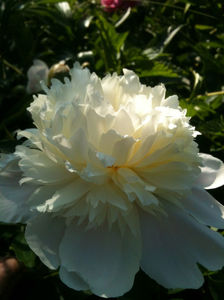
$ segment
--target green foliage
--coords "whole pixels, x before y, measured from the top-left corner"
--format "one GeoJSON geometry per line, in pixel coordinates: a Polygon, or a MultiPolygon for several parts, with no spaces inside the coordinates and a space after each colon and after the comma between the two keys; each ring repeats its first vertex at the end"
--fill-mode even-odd
{"type": "MultiPolygon", "coordinates": [[[[215,152],[216,156],[224,159],[224,41],[223,2],[218,0],[208,1],[178,0],[156,1],[142,0],[141,4],[127,11],[105,12],[97,1],[68,0],[72,11],[68,14],[61,12],[56,5],[60,0],[2,0],[0,6],[0,152],[11,152],[17,143],[15,135],[16,130],[33,126],[26,109],[33,97],[26,92],[27,78],[27,71],[35,59],[42,59],[49,67],[63,59],[71,67],[76,60],[101,76],[109,72],[122,73],[123,68],[133,69],[140,77],[143,83],[151,85],[163,83],[167,86],[167,94],[177,94],[180,99],[180,105],[187,109],[188,115],[192,117],[192,123],[202,134],[198,141],[201,152],[215,152]]],[[[66,287],[60,282],[57,272],[53,273],[44,266],[28,247],[24,238],[24,229],[22,225],[10,225],[0,224],[0,253],[1,257],[14,255],[26,267],[23,279],[31,285],[32,290],[27,287],[22,299],[97,299],[89,293],[76,292],[66,287]]],[[[137,275],[133,289],[120,299],[126,300],[149,299],[207,299],[220,300],[224,298],[224,271],[209,273],[205,271],[206,279],[204,286],[196,291],[173,290],[169,291],[161,287],[141,272],[137,275]]],[[[222,201],[224,195],[222,191],[218,193],[218,200],[222,201]]]]}
{"type": "Polygon", "coordinates": [[[10,247],[10,250],[14,251],[15,254],[18,260],[22,262],[26,267],[31,268],[35,266],[35,261],[36,257],[35,255],[28,246],[25,240],[23,231],[17,235],[16,236],[13,240],[10,247]]]}

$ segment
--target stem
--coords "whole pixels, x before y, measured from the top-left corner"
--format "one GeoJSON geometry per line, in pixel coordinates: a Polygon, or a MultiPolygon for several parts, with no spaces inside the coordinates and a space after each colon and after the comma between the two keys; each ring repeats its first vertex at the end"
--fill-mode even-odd
{"type": "Polygon", "coordinates": [[[3,59],[3,63],[7,66],[12,69],[17,73],[20,75],[23,75],[22,71],[18,69],[18,68],[7,61],[8,60],[3,59]]]}
{"type": "Polygon", "coordinates": [[[217,92],[213,92],[207,93],[206,91],[206,96],[211,96],[220,95],[224,95],[224,91],[215,91],[217,92]]]}

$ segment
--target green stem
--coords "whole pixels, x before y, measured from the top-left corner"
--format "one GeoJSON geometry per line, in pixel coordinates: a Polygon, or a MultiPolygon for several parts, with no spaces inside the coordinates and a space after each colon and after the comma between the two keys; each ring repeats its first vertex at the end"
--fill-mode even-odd
{"type": "Polygon", "coordinates": [[[3,59],[3,63],[7,66],[12,69],[17,73],[20,75],[23,75],[22,71],[18,69],[18,68],[7,61],[8,60],[3,59]]]}
{"type": "Polygon", "coordinates": [[[213,96],[220,95],[224,95],[224,91],[215,91],[217,92],[213,92],[207,93],[206,91],[206,96],[213,96]]]}

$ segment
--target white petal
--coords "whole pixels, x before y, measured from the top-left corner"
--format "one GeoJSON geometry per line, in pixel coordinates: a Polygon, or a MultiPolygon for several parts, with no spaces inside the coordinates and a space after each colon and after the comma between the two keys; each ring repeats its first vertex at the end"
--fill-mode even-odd
{"type": "Polygon", "coordinates": [[[182,162],[177,162],[173,161],[175,162],[170,162],[159,165],[152,166],[151,168],[139,168],[134,169],[140,176],[140,177],[146,179],[144,180],[154,186],[164,188],[170,190],[176,190],[188,188],[188,187],[193,185],[196,175],[199,169],[195,168],[194,172],[192,172],[193,166],[192,167],[182,162]]]}
{"type": "Polygon", "coordinates": [[[185,197],[181,203],[187,210],[190,214],[196,218],[201,222],[207,225],[209,225],[218,228],[224,228],[224,206],[221,204],[207,192],[205,190],[198,188],[193,188],[192,193],[185,197]]]}
{"type": "Polygon", "coordinates": [[[123,109],[122,109],[120,110],[119,110],[114,119],[114,121],[112,125],[112,128],[117,132],[122,135],[127,135],[131,136],[133,134],[134,130],[134,129],[131,118],[130,117],[127,112],[123,109]]]}
{"type": "Polygon", "coordinates": [[[97,186],[88,193],[87,197],[87,201],[89,201],[94,208],[98,205],[98,202],[109,203],[114,206],[119,208],[124,211],[128,210],[131,206],[127,200],[124,193],[123,193],[112,183],[108,184],[104,184],[103,186],[97,186]]]}
{"type": "Polygon", "coordinates": [[[111,104],[114,108],[114,110],[118,110],[123,97],[123,93],[122,89],[119,84],[119,77],[114,74],[111,76],[112,75],[108,75],[102,79],[102,86],[104,94],[104,98],[106,102],[111,103],[111,104]]]}
{"type": "Polygon", "coordinates": [[[182,210],[173,206],[166,207],[167,216],[163,215],[153,215],[142,212],[140,217],[143,241],[143,252],[141,264],[142,269],[151,277],[166,288],[199,288],[203,282],[203,278],[196,264],[198,262],[210,270],[216,270],[221,268],[224,264],[224,238],[218,233],[199,223],[192,217],[188,215],[182,210]]]}
{"type": "Polygon", "coordinates": [[[123,69],[124,76],[122,77],[121,82],[124,88],[126,88],[128,93],[134,94],[138,93],[141,87],[141,85],[139,81],[139,77],[131,70],[127,69],[123,69]]]}
{"type": "MultiPolygon", "coordinates": [[[[63,130],[62,132],[58,132],[58,134],[62,133],[66,138],[70,138],[79,128],[83,128],[84,131],[88,130],[87,129],[87,122],[86,117],[83,112],[82,109],[82,107],[78,107],[73,103],[70,104],[62,107],[63,126],[63,130]]],[[[56,116],[54,121],[57,122],[57,119],[56,116]]],[[[58,112],[60,111],[59,109],[58,112]]]]}
{"type": "Polygon", "coordinates": [[[152,88],[151,87],[150,94],[152,94],[152,96],[150,95],[152,98],[152,103],[154,107],[160,106],[162,101],[164,100],[166,91],[165,86],[162,84],[156,86],[152,88]]]}
{"type": "Polygon", "coordinates": [[[138,271],[140,255],[140,241],[128,231],[122,236],[118,228],[113,228],[109,231],[106,226],[102,226],[95,229],[90,229],[88,230],[84,227],[79,226],[75,224],[71,224],[67,229],[60,247],[60,256],[64,267],[69,271],[77,272],[89,285],[92,292],[100,296],[109,297],[116,297],[121,295],[128,291],[132,287],[135,274],[138,271]]]}
{"type": "Polygon", "coordinates": [[[29,200],[28,202],[32,211],[38,207],[36,206],[38,206],[44,203],[44,202],[52,197],[56,190],[60,189],[60,185],[41,185],[35,190],[29,198],[29,200]]]}
{"type": "Polygon", "coordinates": [[[146,156],[150,151],[150,149],[153,144],[155,140],[155,135],[149,135],[144,141],[140,143],[136,143],[135,147],[134,148],[133,154],[129,162],[129,164],[135,164],[139,161],[143,160],[146,156]]]}
{"type": "Polygon", "coordinates": [[[200,175],[197,182],[207,189],[211,189],[219,187],[223,185],[224,185],[224,165],[222,161],[210,155],[202,153],[198,154],[202,159],[203,163],[203,167],[201,167],[201,169],[202,173],[200,175]]]}
{"type": "Polygon", "coordinates": [[[23,137],[27,138],[33,147],[33,145],[34,145],[41,150],[43,149],[42,143],[41,136],[38,130],[34,128],[30,128],[22,131],[18,131],[17,134],[17,139],[21,139],[23,137]]]}
{"type": "Polygon", "coordinates": [[[59,274],[60,278],[67,286],[71,288],[79,291],[82,290],[88,290],[89,288],[88,284],[76,273],[75,272],[71,272],[67,271],[63,266],[60,269],[59,274]]]}
{"type": "Polygon", "coordinates": [[[12,165],[14,168],[15,169],[19,171],[17,160],[17,158],[14,154],[10,154],[0,153],[0,171],[2,171],[6,168],[12,170],[12,165]]]}
{"type": "Polygon", "coordinates": [[[25,238],[27,242],[30,247],[39,257],[44,264],[51,269],[56,269],[60,263],[59,257],[58,256],[58,252],[59,244],[63,236],[64,230],[64,220],[57,217],[53,217],[49,214],[42,214],[30,220],[27,225],[25,233],[25,238]]]}
{"type": "Polygon", "coordinates": [[[52,106],[50,105],[49,100],[46,95],[42,94],[39,94],[38,97],[34,96],[34,100],[27,109],[31,114],[34,121],[34,124],[40,129],[44,128],[43,127],[43,120],[44,118],[44,123],[48,124],[49,120],[49,117],[53,114],[52,110],[52,106]]]}
{"type": "Polygon", "coordinates": [[[97,152],[96,155],[96,156],[101,162],[104,168],[105,168],[113,166],[114,162],[115,164],[115,160],[112,156],[105,154],[101,152],[97,152]]]}
{"type": "Polygon", "coordinates": [[[80,63],[75,63],[73,68],[71,71],[72,78],[71,80],[72,88],[70,92],[72,94],[71,91],[75,91],[73,95],[70,96],[74,99],[74,95],[76,100],[76,101],[81,104],[84,103],[87,87],[90,81],[90,73],[88,69],[86,68],[82,69],[82,67],[78,64],[80,63]]]}
{"type": "Polygon", "coordinates": [[[87,125],[88,135],[89,139],[92,144],[97,146],[99,142],[99,140],[101,136],[104,132],[105,130],[104,123],[104,118],[98,114],[92,108],[88,108],[87,112],[86,113],[87,125]]]}
{"type": "Polygon", "coordinates": [[[67,139],[62,135],[55,136],[53,139],[55,144],[61,151],[64,155],[66,155],[69,160],[78,164],[85,164],[87,159],[88,159],[88,151],[89,147],[87,138],[85,132],[83,128],[79,128],[71,137],[70,139],[67,139]]]}
{"type": "Polygon", "coordinates": [[[125,164],[128,159],[133,145],[134,145],[135,141],[132,137],[124,137],[123,139],[115,143],[114,148],[113,146],[112,157],[114,157],[116,160],[116,165],[120,165],[125,164]]]}
{"type": "Polygon", "coordinates": [[[178,109],[179,103],[177,95],[173,95],[163,100],[162,103],[165,107],[166,106],[170,107],[174,109],[178,109]]]}
{"type": "Polygon", "coordinates": [[[22,146],[17,146],[16,155],[22,158],[19,162],[19,165],[25,176],[36,179],[39,183],[53,183],[65,181],[69,180],[71,178],[71,174],[64,166],[57,163],[48,158],[48,156],[43,152],[39,150],[34,149],[30,149],[26,147],[22,146]]]}
{"type": "Polygon", "coordinates": [[[86,93],[87,87],[90,81],[90,73],[88,69],[87,68],[83,69],[80,67],[79,63],[75,63],[74,68],[70,70],[71,76],[71,82],[67,79],[64,85],[63,83],[62,83],[58,80],[53,79],[52,84],[50,89],[45,89],[45,93],[46,91],[48,98],[53,102],[56,98],[57,100],[57,106],[68,102],[73,101],[77,104],[83,104],[85,100],[86,93]]]}
{"type": "Polygon", "coordinates": [[[150,166],[150,164],[154,164],[157,162],[162,163],[160,162],[165,162],[172,159],[177,157],[181,153],[179,149],[177,144],[173,142],[173,143],[168,142],[168,140],[164,137],[161,142],[160,145],[157,146],[159,138],[157,136],[156,138],[158,139],[155,139],[153,145],[148,144],[152,147],[151,148],[147,155],[142,160],[138,165],[138,167],[143,167],[150,166]],[[157,149],[155,148],[160,147],[157,149]],[[164,142],[164,146],[163,144],[164,142]],[[152,149],[153,147],[153,151],[152,149]]]}
{"type": "Polygon", "coordinates": [[[101,107],[105,107],[105,104],[103,95],[103,91],[101,85],[101,81],[98,76],[94,73],[92,73],[90,77],[90,84],[87,86],[86,97],[85,101],[86,100],[90,106],[97,110],[98,107],[101,111],[101,107]]]}
{"type": "Polygon", "coordinates": [[[69,184],[64,186],[56,191],[53,196],[44,203],[44,204],[37,207],[38,211],[42,211],[43,212],[47,211],[52,212],[58,211],[62,208],[65,208],[72,204],[73,204],[85,194],[88,192],[90,185],[86,182],[81,179],[78,178],[73,182],[69,184]]]}
{"type": "Polygon", "coordinates": [[[37,187],[37,186],[26,184],[20,186],[19,182],[21,178],[21,173],[18,167],[18,160],[9,159],[8,162],[4,167],[4,171],[0,173],[0,222],[11,222],[15,223],[19,222],[24,223],[32,214],[27,203],[27,201],[37,187]]]}
{"type": "Polygon", "coordinates": [[[131,184],[127,184],[127,188],[128,188],[130,192],[134,192],[137,195],[138,199],[142,205],[149,205],[153,204],[157,205],[158,204],[158,200],[151,192],[147,190],[145,186],[143,186],[139,183],[133,183],[131,184]]]}
{"type": "Polygon", "coordinates": [[[121,140],[122,138],[122,136],[117,133],[117,132],[112,129],[103,134],[102,135],[99,142],[99,147],[100,151],[105,153],[107,154],[111,154],[113,148],[115,143],[121,140]]]}

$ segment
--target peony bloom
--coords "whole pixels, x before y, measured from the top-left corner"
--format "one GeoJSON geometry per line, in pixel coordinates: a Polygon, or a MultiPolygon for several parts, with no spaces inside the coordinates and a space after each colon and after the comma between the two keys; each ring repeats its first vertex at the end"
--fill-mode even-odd
{"type": "Polygon", "coordinates": [[[27,93],[32,94],[38,92],[40,92],[42,88],[41,89],[40,81],[42,81],[42,80],[47,83],[48,74],[49,70],[48,67],[45,62],[41,60],[35,59],[33,62],[33,64],[29,69],[27,73],[28,80],[27,87],[27,93]]]}
{"type": "Polygon", "coordinates": [[[137,5],[139,0],[131,0],[133,1],[127,0],[101,0],[101,4],[104,8],[107,11],[111,12],[116,10],[120,8],[124,8],[136,6],[137,5]]]}
{"type": "Polygon", "coordinates": [[[66,1],[62,1],[64,2],[58,2],[56,5],[56,6],[60,12],[64,14],[66,16],[71,16],[71,9],[70,4],[66,1]]]}
{"type": "Polygon", "coordinates": [[[177,96],[165,97],[165,89],[163,85],[152,87],[142,85],[134,72],[124,69],[124,76],[108,75],[101,80],[95,73],[91,74],[88,69],[83,69],[76,63],[71,71],[71,81],[65,78],[65,84],[53,78],[51,88],[43,87],[47,95],[36,96],[28,109],[32,116],[36,128],[18,132],[19,136],[27,139],[25,143],[17,147],[14,154],[2,154],[0,181],[0,222],[21,222],[27,224],[25,236],[30,247],[50,269],[59,268],[60,279],[70,287],[76,290],[90,290],[97,295],[104,297],[117,297],[131,289],[135,275],[141,267],[148,275],[166,288],[199,288],[204,280],[197,263],[211,270],[220,269],[224,264],[224,239],[220,234],[209,227],[224,228],[224,208],[204,189],[215,188],[224,184],[224,167],[221,161],[209,155],[198,153],[198,147],[193,138],[198,134],[190,124],[185,110],[180,109],[177,96]]]}

